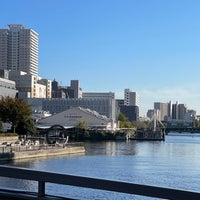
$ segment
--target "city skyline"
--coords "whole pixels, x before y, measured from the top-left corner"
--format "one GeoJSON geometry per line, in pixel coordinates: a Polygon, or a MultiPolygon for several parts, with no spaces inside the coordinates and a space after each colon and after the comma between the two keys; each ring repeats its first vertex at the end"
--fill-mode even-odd
{"type": "Polygon", "coordinates": [[[21,24],[28,28],[32,29],[39,34],[39,75],[50,80],[56,79],[61,85],[67,85],[72,80],[79,80],[84,92],[115,92],[117,98],[123,98],[125,88],[129,88],[140,96],[140,116],[146,114],[147,110],[153,108],[153,102],[177,102],[187,104],[188,108],[197,110],[198,115],[200,112],[200,82],[199,78],[200,70],[199,66],[200,60],[200,28],[199,23],[200,15],[199,13],[200,1],[166,1],[152,0],[132,1],[128,0],[122,1],[93,1],[89,0],[81,1],[63,1],[50,0],[38,1],[14,0],[10,3],[9,1],[1,2],[2,7],[0,28],[8,24],[21,24]]]}

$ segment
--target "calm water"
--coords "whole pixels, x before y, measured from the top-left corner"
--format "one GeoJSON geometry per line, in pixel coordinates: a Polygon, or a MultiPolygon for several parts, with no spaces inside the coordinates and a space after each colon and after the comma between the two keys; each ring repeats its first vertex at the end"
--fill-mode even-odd
{"type": "MultiPolygon", "coordinates": [[[[187,134],[183,135],[166,136],[166,141],[148,142],[142,141],[136,141],[104,142],[86,143],[86,154],[82,155],[59,157],[53,157],[46,159],[31,160],[12,163],[8,163],[7,165],[17,166],[40,170],[92,177],[124,181],[142,184],[152,185],[175,188],[187,190],[200,191],[200,135],[198,134],[192,135],[187,134]]],[[[47,184],[47,193],[55,195],[64,196],[79,199],[133,199],[153,199],[151,198],[129,195],[110,192],[106,192],[81,188],[76,188],[69,186],[61,186],[59,185],[47,184]]],[[[0,181],[0,185],[4,187],[11,187],[29,190],[36,190],[36,183],[32,182],[1,178],[0,181]]]]}

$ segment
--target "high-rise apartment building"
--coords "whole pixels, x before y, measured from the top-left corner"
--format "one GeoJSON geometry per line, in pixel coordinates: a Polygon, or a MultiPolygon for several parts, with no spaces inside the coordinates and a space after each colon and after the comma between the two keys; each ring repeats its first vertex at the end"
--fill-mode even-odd
{"type": "Polygon", "coordinates": [[[27,73],[27,74],[36,75],[38,74],[38,35],[34,30],[30,29],[26,29],[23,25],[17,24],[11,24],[7,26],[7,29],[0,29],[0,69],[6,70],[19,71],[23,71],[27,73]]]}
{"type": "Polygon", "coordinates": [[[136,92],[133,92],[129,89],[125,89],[124,92],[124,105],[129,106],[139,106],[139,97],[136,92]]]}

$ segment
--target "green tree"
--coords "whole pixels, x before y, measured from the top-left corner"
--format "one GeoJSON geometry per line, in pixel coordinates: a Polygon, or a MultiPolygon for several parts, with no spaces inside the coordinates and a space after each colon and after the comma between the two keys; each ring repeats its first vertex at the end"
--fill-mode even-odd
{"type": "Polygon", "coordinates": [[[37,131],[37,130],[34,124],[32,119],[29,118],[28,120],[24,121],[20,121],[17,126],[16,128],[16,132],[19,134],[26,135],[36,135],[37,131]]]}
{"type": "Polygon", "coordinates": [[[81,129],[88,130],[88,125],[86,121],[82,119],[78,120],[75,127],[81,129]]]}
{"type": "Polygon", "coordinates": [[[194,125],[196,128],[200,128],[200,120],[195,120],[194,125]]]}
{"type": "Polygon", "coordinates": [[[142,121],[136,121],[138,122],[133,122],[133,126],[139,129],[143,128],[144,129],[145,129],[149,127],[148,122],[142,121]]]}
{"type": "Polygon", "coordinates": [[[119,113],[118,120],[121,122],[127,121],[128,120],[126,116],[122,113],[119,113]]]}
{"type": "Polygon", "coordinates": [[[120,128],[132,128],[133,126],[132,121],[131,123],[123,113],[119,113],[118,120],[119,120],[120,128]]]}
{"type": "Polygon", "coordinates": [[[23,122],[27,121],[30,117],[31,113],[31,107],[24,101],[20,99],[16,99],[9,97],[5,97],[0,100],[0,117],[1,121],[6,122],[8,122],[12,124],[12,128],[14,133],[16,128],[19,123],[19,122],[23,122]]]}

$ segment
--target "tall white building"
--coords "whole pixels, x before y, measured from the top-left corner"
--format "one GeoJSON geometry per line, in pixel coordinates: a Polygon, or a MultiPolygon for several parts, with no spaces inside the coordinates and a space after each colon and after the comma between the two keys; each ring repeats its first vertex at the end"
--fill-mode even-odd
{"type": "Polygon", "coordinates": [[[125,89],[124,92],[124,105],[129,106],[138,106],[139,108],[139,97],[136,92],[133,92],[129,89],[125,89]]]}
{"type": "Polygon", "coordinates": [[[27,74],[36,75],[38,74],[38,35],[34,30],[30,29],[26,29],[23,25],[17,24],[9,24],[6,29],[0,29],[0,69],[16,71],[23,71],[27,73],[27,74]]]}

